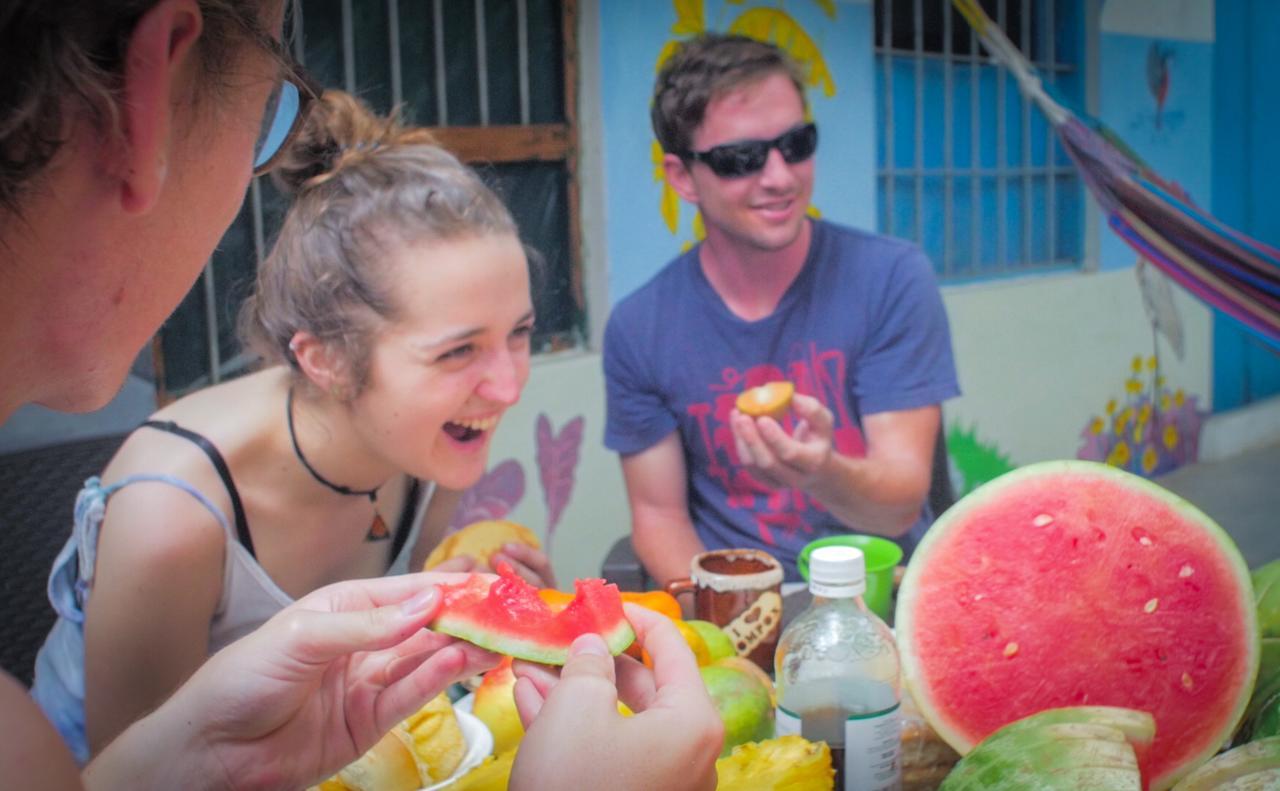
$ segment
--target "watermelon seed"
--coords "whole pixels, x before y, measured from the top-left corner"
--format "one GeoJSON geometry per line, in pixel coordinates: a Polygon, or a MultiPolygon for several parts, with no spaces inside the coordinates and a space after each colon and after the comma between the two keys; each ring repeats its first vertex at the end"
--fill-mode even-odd
{"type": "Polygon", "coordinates": [[[1158,606],[1158,598],[1151,598],[1144,606],[1144,611],[1149,614],[1154,612],[1158,606]]]}
{"type": "Polygon", "coordinates": [[[1179,572],[1179,578],[1187,578],[1193,575],[1194,571],[1190,564],[1184,564],[1181,568],[1179,572]]]}
{"type": "Polygon", "coordinates": [[[1181,677],[1181,682],[1185,689],[1190,690],[1193,688],[1193,681],[1191,677],[1188,673],[1184,672],[1181,677]]]}
{"type": "Polygon", "coordinates": [[[1012,657],[1018,652],[1019,648],[1018,644],[1015,642],[1009,642],[1004,648],[1003,653],[1006,658],[1012,657]]]}
{"type": "Polygon", "coordinates": [[[1053,523],[1054,519],[1052,516],[1046,513],[1038,514],[1033,520],[1032,523],[1034,527],[1045,527],[1053,523]]]}

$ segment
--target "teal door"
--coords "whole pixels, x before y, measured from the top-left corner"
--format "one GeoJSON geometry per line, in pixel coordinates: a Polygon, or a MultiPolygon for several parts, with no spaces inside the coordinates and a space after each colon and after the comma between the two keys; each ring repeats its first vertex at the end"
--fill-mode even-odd
{"type": "MultiPolygon", "coordinates": [[[[1280,247],[1280,149],[1275,142],[1280,125],[1280,42],[1280,7],[1272,0],[1231,0],[1215,4],[1216,27],[1214,93],[1213,213],[1228,224],[1272,246],[1280,247]]],[[[1215,412],[1232,409],[1280,393],[1280,355],[1223,315],[1215,313],[1213,332],[1213,403],[1215,412]]]]}

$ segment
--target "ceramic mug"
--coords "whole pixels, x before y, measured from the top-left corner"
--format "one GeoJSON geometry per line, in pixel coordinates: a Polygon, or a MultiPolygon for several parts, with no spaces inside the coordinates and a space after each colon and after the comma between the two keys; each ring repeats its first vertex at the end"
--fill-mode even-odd
{"type": "Polygon", "coordinates": [[[781,585],[784,571],[778,560],[764,551],[753,549],[723,549],[703,552],[692,558],[690,577],[667,583],[666,590],[673,595],[689,592],[693,593],[695,618],[708,621],[721,627],[730,637],[739,655],[747,657],[768,673],[772,673],[774,654],[781,629],[782,611],[781,585]]]}

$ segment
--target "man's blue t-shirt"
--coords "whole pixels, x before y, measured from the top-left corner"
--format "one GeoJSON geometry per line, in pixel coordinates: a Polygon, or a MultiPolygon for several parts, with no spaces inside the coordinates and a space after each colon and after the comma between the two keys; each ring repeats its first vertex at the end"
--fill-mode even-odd
{"type": "MultiPolygon", "coordinates": [[[[770,316],[749,322],[734,315],[715,292],[700,267],[698,246],[683,254],[614,308],[605,331],[604,362],[607,391],[606,446],[624,456],[646,450],[675,430],[679,430],[689,477],[688,499],[692,522],[707,548],[757,547],[782,560],[789,579],[798,579],[795,563],[799,550],[812,539],[850,532],[817,501],[797,489],[773,490],[759,483],[739,465],[728,421],[737,394],[749,387],[782,378],[794,382],[799,393],[816,397],[834,414],[834,449],[847,456],[865,455],[860,416],[937,404],[959,394],[946,314],[930,263],[915,244],[814,220],[810,251],[802,269],[770,316]]],[[[909,554],[933,516],[925,513],[901,542],[909,554]]],[[[790,433],[793,418],[788,414],[782,425],[790,433]]]]}

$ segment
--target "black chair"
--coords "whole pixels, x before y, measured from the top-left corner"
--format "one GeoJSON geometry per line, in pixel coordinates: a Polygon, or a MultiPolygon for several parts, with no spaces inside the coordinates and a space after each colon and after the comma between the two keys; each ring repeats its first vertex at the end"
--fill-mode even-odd
{"type": "Polygon", "coordinates": [[[87,477],[99,474],[123,441],[124,435],[118,434],[0,455],[0,667],[30,686],[35,656],[56,616],[46,596],[46,583],[52,563],[72,528],[75,496],[87,477]]]}
{"type": "MultiPolygon", "coordinates": [[[[647,573],[637,557],[629,533],[612,544],[602,564],[601,576],[608,581],[617,584],[623,591],[642,591],[656,587],[656,583],[647,573]]],[[[945,434],[945,426],[940,425],[933,454],[930,487],[927,498],[929,509],[935,519],[955,502],[955,495],[950,476],[949,462],[945,434]]]]}

